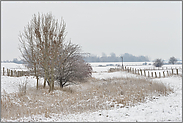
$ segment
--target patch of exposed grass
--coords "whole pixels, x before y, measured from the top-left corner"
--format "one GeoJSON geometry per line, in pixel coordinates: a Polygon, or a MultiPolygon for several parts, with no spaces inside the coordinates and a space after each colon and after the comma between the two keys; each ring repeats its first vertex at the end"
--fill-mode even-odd
{"type": "Polygon", "coordinates": [[[133,106],[140,102],[143,102],[149,99],[163,95],[165,96],[172,92],[171,88],[166,86],[162,83],[151,81],[150,79],[128,78],[121,78],[105,79],[101,80],[92,78],[87,81],[89,82],[82,83],[75,85],[71,85],[61,89],[57,86],[55,86],[55,90],[48,94],[48,87],[44,88],[41,86],[39,86],[39,90],[36,90],[36,88],[27,88],[26,94],[21,94],[17,93],[2,95],[1,98],[1,118],[6,119],[15,119],[21,117],[34,115],[39,114],[43,114],[48,117],[53,113],[61,114],[76,113],[80,113],[88,111],[92,111],[115,108],[122,108],[126,106],[133,106]]]}

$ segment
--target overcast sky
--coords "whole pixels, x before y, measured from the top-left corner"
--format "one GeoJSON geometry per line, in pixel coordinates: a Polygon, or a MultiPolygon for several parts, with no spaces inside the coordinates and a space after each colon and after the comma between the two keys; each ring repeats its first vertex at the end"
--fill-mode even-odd
{"type": "Polygon", "coordinates": [[[128,53],[132,54],[136,56],[142,55],[147,56],[152,60],[156,58],[169,59],[172,55],[179,59],[182,59],[182,1],[174,1],[176,2],[168,1],[161,2],[159,1],[147,1],[142,2],[138,1],[134,2],[130,1],[111,2],[81,2],[77,1],[73,2],[42,2],[27,2],[13,2],[11,1],[7,2],[3,1],[1,4],[1,60],[13,60],[13,58],[19,58],[21,55],[18,49],[19,40],[18,39],[18,34],[23,31],[24,26],[26,26],[31,19],[33,14],[42,13],[46,13],[51,12],[59,20],[62,16],[65,21],[67,25],[66,29],[68,33],[67,38],[68,40],[71,39],[73,43],[78,44],[82,46],[82,51],[100,56],[102,55],[102,51],[108,55],[113,52],[118,56],[123,54],[128,53]]]}

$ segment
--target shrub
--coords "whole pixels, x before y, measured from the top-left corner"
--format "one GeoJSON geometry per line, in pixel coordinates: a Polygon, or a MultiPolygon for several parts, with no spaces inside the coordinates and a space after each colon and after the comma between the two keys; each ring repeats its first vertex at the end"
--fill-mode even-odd
{"type": "Polygon", "coordinates": [[[169,62],[171,64],[175,64],[177,61],[178,60],[174,57],[170,57],[169,62]]]}
{"type": "Polygon", "coordinates": [[[154,63],[152,64],[156,67],[160,67],[164,64],[162,59],[156,59],[154,63]]]}

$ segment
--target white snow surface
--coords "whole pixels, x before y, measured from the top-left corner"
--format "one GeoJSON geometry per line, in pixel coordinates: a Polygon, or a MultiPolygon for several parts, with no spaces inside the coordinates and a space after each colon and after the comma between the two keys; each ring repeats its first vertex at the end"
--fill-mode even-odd
{"type": "MultiPolygon", "coordinates": [[[[9,120],[6,122],[23,122],[21,121],[28,122],[82,122],[88,122],[86,121],[93,122],[139,122],[182,122],[182,77],[178,76],[174,76],[170,77],[153,79],[155,81],[162,82],[166,85],[168,85],[174,89],[174,92],[167,96],[163,96],[156,98],[155,99],[151,101],[149,100],[144,103],[137,104],[136,106],[132,107],[117,108],[117,107],[111,110],[101,110],[94,112],[87,112],[79,114],[71,114],[67,115],[57,114],[50,114],[48,118],[46,118],[44,114],[42,115],[34,115],[27,117],[23,117],[19,119],[13,120],[9,120]]],[[[18,86],[23,80],[27,80],[28,82],[29,83],[35,83],[35,84],[27,84],[30,86],[36,86],[36,80],[36,79],[32,77],[28,77],[27,79],[24,77],[13,77],[1,76],[1,94],[3,94],[3,90],[4,90],[8,93],[17,92],[18,90],[18,86]]],[[[101,78],[107,79],[105,78],[120,77],[142,77],[137,75],[124,72],[118,72],[108,73],[101,70],[96,73],[93,73],[93,77],[103,79],[101,78]]],[[[2,122],[7,120],[1,119],[2,122]]]]}
{"type": "MultiPolygon", "coordinates": [[[[19,85],[24,85],[26,81],[27,83],[27,85],[25,86],[30,87],[36,87],[36,78],[31,76],[27,77],[23,76],[24,77],[13,77],[5,76],[1,76],[1,95],[5,94],[6,93],[10,93],[19,92],[19,85]]],[[[42,84],[43,84],[43,80],[44,79],[40,78],[39,83],[42,84]]]]}

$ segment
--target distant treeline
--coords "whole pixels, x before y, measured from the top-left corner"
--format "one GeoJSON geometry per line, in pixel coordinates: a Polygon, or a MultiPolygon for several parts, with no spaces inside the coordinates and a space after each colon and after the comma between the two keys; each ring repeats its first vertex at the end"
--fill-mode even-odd
{"type": "MultiPolygon", "coordinates": [[[[121,62],[122,60],[122,58],[117,56],[116,55],[115,53],[111,53],[110,56],[108,56],[104,53],[102,53],[102,57],[99,57],[95,55],[85,56],[84,59],[86,62],[121,62]]],[[[149,58],[146,56],[137,56],[139,57],[135,56],[131,55],[132,54],[125,53],[123,56],[123,62],[149,62],[149,58]]],[[[5,63],[12,63],[23,64],[25,63],[21,60],[17,60],[19,59],[15,58],[11,61],[10,60],[2,61],[0,62],[5,63]]]]}
{"type": "MultiPolygon", "coordinates": [[[[86,62],[121,62],[122,60],[122,58],[118,56],[117,57],[115,53],[111,53],[110,56],[108,56],[104,53],[103,52],[102,57],[99,57],[95,55],[85,56],[84,59],[86,62]]],[[[123,58],[123,62],[149,62],[149,58],[146,56],[137,56],[139,57],[135,56],[131,55],[132,54],[125,53],[123,56],[122,54],[123,58]]]]}
{"type": "Polygon", "coordinates": [[[18,58],[14,58],[13,61],[8,60],[4,61],[1,61],[1,63],[12,63],[23,64],[25,63],[21,60],[16,59],[18,58]]]}

